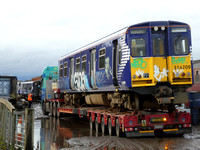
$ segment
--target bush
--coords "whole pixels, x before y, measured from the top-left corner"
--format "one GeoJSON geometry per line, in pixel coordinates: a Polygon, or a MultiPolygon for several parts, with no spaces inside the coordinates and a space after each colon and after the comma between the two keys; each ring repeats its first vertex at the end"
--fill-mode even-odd
{"type": "Polygon", "coordinates": [[[1,139],[1,136],[0,138],[0,150],[7,150],[6,145],[1,139]]]}

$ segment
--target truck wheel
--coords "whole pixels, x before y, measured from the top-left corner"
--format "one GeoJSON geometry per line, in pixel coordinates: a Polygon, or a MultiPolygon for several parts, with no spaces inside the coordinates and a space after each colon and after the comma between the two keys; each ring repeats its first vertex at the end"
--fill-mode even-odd
{"type": "Polygon", "coordinates": [[[57,117],[59,118],[61,114],[60,113],[58,109],[60,108],[60,102],[58,102],[57,105],[56,109],[57,113],[57,117]]]}
{"type": "Polygon", "coordinates": [[[98,133],[100,129],[100,124],[98,122],[98,117],[96,117],[95,120],[95,125],[96,133],[98,133]]]}
{"type": "Polygon", "coordinates": [[[113,136],[114,134],[115,129],[116,128],[112,127],[111,118],[109,118],[108,123],[108,131],[110,136],[113,136]]]}
{"type": "Polygon", "coordinates": [[[108,128],[106,124],[105,126],[104,118],[102,116],[101,123],[102,135],[109,133],[108,132],[108,128]]]}
{"type": "Polygon", "coordinates": [[[50,111],[50,116],[53,116],[53,103],[51,101],[49,105],[50,111]]]}
{"type": "Polygon", "coordinates": [[[90,131],[93,131],[94,127],[94,122],[92,122],[92,117],[91,115],[89,120],[90,126],[90,131]]]}
{"type": "Polygon", "coordinates": [[[57,107],[56,102],[53,102],[53,116],[56,117],[57,117],[57,107]]]}
{"type": "Polygon", "coordinates": [[[121,137],[123,136],[123,133],[121,127],[120,129],[119,119],[116,119],[116,136],[121,137]]]}

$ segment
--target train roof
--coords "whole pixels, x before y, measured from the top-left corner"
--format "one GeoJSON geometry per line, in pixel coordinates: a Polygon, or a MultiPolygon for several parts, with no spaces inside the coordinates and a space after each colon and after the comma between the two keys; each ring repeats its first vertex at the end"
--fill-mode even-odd
{"type": "Polygon", "coordinates": [[[43,69],[42,74],[44,73],[48,70],[50,69],[48,68],[52,69],[53,68],[57,70],[58,70],[58,66],[47,66],[43,69]]]}
{"type": "Polygon", "coordinates": [[[103,43],[107,41],[121,36],[126,33],[126,32],[128,28],[129,27],[124,27],[126,28],[123,28],[117,31],[102,38],[91,43],[84,46],[80,48],[75,50],[75,51],[70,52],[67,54],[63,56],[62,55],[60,59],[59,60],[59,61],[68,57],[74,55],[90,48],[92,48],[99,44],[103,43]]]}
{"type": "Polygon", "coordinates": [[[184,25],[185,27],[185,25],[189,27],[190,28],[188,24],[182,22],[174,21],[147,21],[149,22],[144,22],[132,25],[121,29],[100,39],[93,42],[82,47],[77,49],[62,56],[61,57],[59,60],[60,61],[70,56],[72,56],[76,54],[86,50],[90,48],[92,49],[93,48],[97,45],[105,42],[109,40],[114,39],[121,36],[129,31],[129,29],[134,28],[140,27],[144,27],[161,26],[168,26],[166,27],[173,26],[180,26],[184,25]]]}

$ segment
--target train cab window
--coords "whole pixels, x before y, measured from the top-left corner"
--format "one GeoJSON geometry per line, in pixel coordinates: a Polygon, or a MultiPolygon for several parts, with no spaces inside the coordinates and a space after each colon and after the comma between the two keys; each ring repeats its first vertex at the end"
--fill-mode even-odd
{"type": "Polygon", "coordinates": [[[131,44],[131,52],[132,56],[145,56],[146,54],[146,47],[145,40],[142,38],[138,38],[136,39],[132,39],[131,44]]]}
{"type": "Polygon", "coordinates": [[[64,76],[67,77],[68,64],[68,62],[65,62],[64,65],[64,76]]]}
{"type": "Polygon", "coordinates": [[[105,67],[105,48],[104,48],[100,50],[99,53],[99,69],[101,69],[105,67]]]}
{"type": "Polygon", "coordinates": [[[63,75],[63,64],[60,64],[60,68],[59,75],[61,78],[63,75]]]}
{"type": "Polygon", "coordinates": [[[82,55],[82,72],[86,72],[86,59],[87,61],[86,56],[85,54],[83,57],[82,55]]]}
{"type": "Polygon", "coordinates": [[[49,80],[52,80],[53,76],[52,78],[52,74],[49,75],[49,80]]]}
{"type": "Polygon", "coordinates": [[[188,45],[188,38],[186,37],[178,36],[174,38],[174,53],[178,55],[181,54],[188,54],[189,50],[188,45]]]}
{"type": "Polygon", "coordinates": [[[160,56],[164,55],[164,40],[161,38],[154,38],[153,41],[153,55],[160,56]]]}
{"type": "Polygon", "coordinates": [[[80,72],[80,57],[76,59],[76,72],[80,72]]]}

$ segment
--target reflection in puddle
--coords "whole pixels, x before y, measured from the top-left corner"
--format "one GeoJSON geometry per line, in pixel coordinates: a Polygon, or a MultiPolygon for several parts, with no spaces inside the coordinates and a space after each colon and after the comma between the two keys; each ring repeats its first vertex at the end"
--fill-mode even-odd
{"type": "Polygon", "coordinates": [[[35,121],[34,140],[34,145],[36,150],[38,141],[38,150],[49,150],[81,149],[107,150],[126,149],[135,149],[156,150],[165,149],[163,150],[172,149],[186,149],[190,150],[195,149],[200,149],[200,139],[187,139],[183,137],[170,137],[158,138],[154,137],[138,138],[119,138],[115,136],[111,137],[107,135],[104,136],[100,133],[96,133],[95,131],[91,132],[89,129],[89,125],[88,121],[79,119],[79,118],[68,116],[60,119],[52,118],[43,118],[35,121]]]}
{"type": "Polygon", "coordinates": [[[65,147],[70,147],[66,144],[65,140],[76,137],[80,138],[81,137],[85,136],[89,136],[88,122],[84,120],[78,120],[78,118],[67,117],[65,118],[58,119],[51,117],[49,118],[44,118],[35,121],[34,148],[38,147],[37,141],[38,142],[40,139],[39,149],[42,150],[56,150],[65,147]]]}

